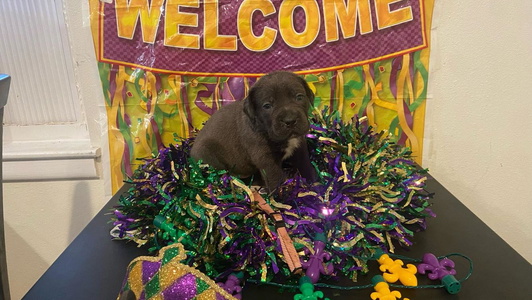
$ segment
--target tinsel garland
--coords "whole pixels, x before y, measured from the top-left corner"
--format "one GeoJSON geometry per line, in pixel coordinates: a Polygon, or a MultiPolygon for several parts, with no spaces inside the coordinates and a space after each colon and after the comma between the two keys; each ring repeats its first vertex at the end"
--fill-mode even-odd
{"type": "MultiPolygon", "coordinates": [[[[376,251],[394,252],[394,243],[410,247],[414,232],[425,229],[425,218],[434,215],[429,208],[430,194],[425,190],[426,170],[420,169],[411,159],[411,151],[392,142],[384,132],[377,133],[356,119],[344,123],[337,114],[322,114],[316,111],[312,120],[311,130],[307,137],[312,162],[318,173],[318,182],[311,184],[295,173],[272,195],[263,195],[273,209],[282,215],[287,230],[302,260],[306,261],[314,251],[313,242],[317,233],[326,237],[326,250],[334,267],[332,275],[346,276],[355,280],[359,271],[365,272],[366,262],[376,251]]],[[[113,218],[120,238],[134,241],[140,245],[149,243],[152,251],[176,242],[184,244],[188,257],[186,263],[199,269],[214,279],[223,278],[238,270],[263,281],[271,281],[276,277],[289,278],[291,274],[285,262],[275,228],[275,222],[271,219],[250,200],[251,188],[227,173],[193,161],[189,156],[194,139],[190,138],[160,150],[159,155],[146,161],[130,180],[132,188],[121,197],[113,218]]]]}

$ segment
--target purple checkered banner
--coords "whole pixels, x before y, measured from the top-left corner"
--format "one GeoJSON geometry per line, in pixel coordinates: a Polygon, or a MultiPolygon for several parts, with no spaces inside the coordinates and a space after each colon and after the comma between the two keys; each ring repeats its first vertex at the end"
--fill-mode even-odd
{"type": "Polygon", "coordinates": [[[258,75],[277,70],[297,71],[308,73],[334,70],[372,62],[422,49],[427,45],[424,30],[423,0],[283,0],[186,0],[116,0],[111,3],[100,2],[99,61],[147,69],[155,72],[204,75],[258,75]]]}

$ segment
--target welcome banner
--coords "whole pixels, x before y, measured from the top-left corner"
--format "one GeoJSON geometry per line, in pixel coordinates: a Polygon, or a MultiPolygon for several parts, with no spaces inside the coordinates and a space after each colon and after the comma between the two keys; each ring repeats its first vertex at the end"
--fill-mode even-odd
{"type": "Polygon", "coordinates": [[[315,106],[320,109],[338,110],[346,120],[356,115],[367,117],[370,124],[379,130],[388,130],[399,143],[409,146],[421,162],[424,119],[424,103],[427,91],[430,29],[433,0],[242,0],[235,1],[225,0],[90,0],[91,26],[106,103],[111,161],[112,186],[115,192],[140,163],[139,158],[151,157],[162,147],[175,142],[175,137],[188,137],[221,106],[244,98],[249,88],[259,76],[272,71],[281,70],[296,72],[305,78],[316,94],[315,106]]]}

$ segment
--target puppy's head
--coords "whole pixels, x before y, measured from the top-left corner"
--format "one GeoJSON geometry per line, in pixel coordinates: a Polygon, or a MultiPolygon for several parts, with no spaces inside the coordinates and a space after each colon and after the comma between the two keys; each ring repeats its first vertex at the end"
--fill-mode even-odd
{"type": "Polygon", "coordinates": [[[285,141],[293,137],[304,135],[309,129],[308,112],[314,100],[314,95],[305,80],[295,74],[288,72],[273,72],[259,79],[250,90],[248,96],[244,101],[244,111],[251,121],[255,129],[259,131],[265,132],[272,141],[279,142],[285,141]]]}

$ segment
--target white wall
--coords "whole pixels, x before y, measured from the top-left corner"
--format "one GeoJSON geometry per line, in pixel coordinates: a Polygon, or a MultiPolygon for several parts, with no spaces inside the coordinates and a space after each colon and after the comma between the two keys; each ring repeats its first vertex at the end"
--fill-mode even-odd
{"type": "MultiPolygon", "coordinates": [[[[427,108],[424,166],[454,194],[527,259],[532,262],[532,220],[532,214],[532,101],[528,99],[532,94],[532,72],[526,68],[532,65],[532,0],[514,0],[511,5],[504,1],[480,1],[436,0],[433,36],[432,61],[427,108]]],[[[4,196],[9,273],[13,299],[18,299],[25,293],[107,201],[105,180],[5,183],[4,196]]],[[[89,27],[86,1],[66,0],[66,9],[79,89],[85,109],[93,146],[106,148],[106,142],[101,133],[101,119],[103,100],[89,27]]]]}
{"type": "Polygon", "coordinates": [[[503,1],[489,0],[462,1],[436,0],[432,34],[431,71],[429,79],[429,98],[427,104],[423,164],[430,169],[430,173],[498,234],[530,262],[532,262],[532,143],[532,24],[532,1],[526,0],[503,1]]]}
{"type": "Polygon", "coordinates": [[[84,181],[67,181],[16,183],[10,183],[4,184],[4,203],[5,231],[7,248],[8,274],[12,299],[20,299],[80,232],[109,199],[104,196],[103,180],[86,180],[84,181]]]}
{"type": "MultiPolygon", "coordinates": [[[[110,198],[110,185],[103,178],[93,180],[74,180],[10,183],[4,183],[4,206],[5,228],[9,278],[12,299],[20,299],[81,231],[110,198]]],[[[102,149],[103,163],[96,161],[100,170],[108,164],[107,143],[105,134],[105,111],[103,97],[89,24],[88,0],[64,0],[68,30],[74,62],[74,74],[81,103],[84,110],[92,146],[102,149]]]]}

